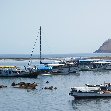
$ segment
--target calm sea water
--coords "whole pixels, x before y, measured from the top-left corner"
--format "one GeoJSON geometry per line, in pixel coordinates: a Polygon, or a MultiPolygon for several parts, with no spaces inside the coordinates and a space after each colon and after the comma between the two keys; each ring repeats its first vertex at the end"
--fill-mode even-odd
{"type": "MultiPolygon", "coordinates": [[[[89,72],[87,71],[81,72],[77,74],[64,75],[46,76],[39,76],[35,79],[31,78],[0,78],[0,84],[6,85],[9,87],[1,89],[0,90],[0,111],[87,111],[100,111],[102,110],[107,111],[111,111],[110,107],[111,105],[111,99],[92,99],[78,100],[74,100],[74,98],[70,96],[69,97],[70,88],[76,86],[82,86],[87,83],[88,84],[100,84],[105,82],[103,81],[110,82],[111,82],[111,71],[106,71],[100,72],[94,71],[96,72],[90,71],[89,72]],[[35,90],[29,90],[12,88],[11,85],[12,82],[22,82],[20,81],[29,82],[34,82],[38,83],[37,89],[35,90]],[[55,90],[45,90],[44,87],[50,87],[48,86],[53,86],[58,88],[55,90]],[[46,81],[49,81],[49,83],[46,83],[46,81]]],[[[10,60],[6,60],[2,59],[4,60],[0,60],[0,65],[14,65],[21,66],[21,67],[27,64],[28,62],[28,60],[20,61],[10,60]]],[[[37,60],[33,60],[33,64],[35,64],[39,62],[37,60]]]]}
{"type": "MultiPolygon", "coordinates": [[[[42,54],[42,57],[45,58],[56,58],[61,57],[59,58],[63,57],[61,58],[68,57],[93,57],[100,56],[98,57],[105,56],[110,56],[111,58],[111,53],[76,53],[74,54],[42,54]]],[[[30,58],[30,54],[0,54],[0,58],[30,58]]],[[[35,55],[34,53],[32,56],[32,58],[39,58],[39,54],[35,55]]]]}

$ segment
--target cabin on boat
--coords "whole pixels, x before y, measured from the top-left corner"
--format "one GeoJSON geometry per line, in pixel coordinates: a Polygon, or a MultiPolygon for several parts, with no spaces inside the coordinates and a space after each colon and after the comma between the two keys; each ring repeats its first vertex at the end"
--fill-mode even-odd
{"type": "Polygon", "coordinates": [[[88,71],[101,70],[111,70],[111,60],[107,60],[95,59],[82,59],[84,60],[79,60],[79,65],[80,71],[88,71]]]}
{"type": "Polygon", "coordinates": [[[37,65],[37,71],[40,73],[45,73],[43,72],[48,73],[52,71],[52,67],[47,65],[41,64],[39,65],[37,65]]]}
{"type": "Polygon", "coordinates": [[[107,61],[103,60],[104,61],[99,61],[91,63],[93,64],[93,69],[102,70],[111,70],[111,61],[107,61]]]}
{"type": "Polygon", "coordinates": [[[93,67],[93,63],[99,61],[101,59],[81,59],[80,61],[79,59],[78,65],[79,63],[78,67],[79,65],[80,71],[90,71],[93,67]]]}

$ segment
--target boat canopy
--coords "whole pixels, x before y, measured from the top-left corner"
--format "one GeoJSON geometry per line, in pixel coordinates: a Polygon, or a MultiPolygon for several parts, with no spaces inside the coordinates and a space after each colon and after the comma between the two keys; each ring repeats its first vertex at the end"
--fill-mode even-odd
{"type": "Polygon", "coordinates": [[[51,66],[41,65],[36,67],[38,68],[36,69],[41,70],[52,70],[52,67],[51,66]]]}
{"type": "Polygon", "coordinates": [[[111,62],[107,61],[100,61],[96,62],[92,62],[95,64],[111,64],[111,62]]]}
{"type": "Polygon", "coordinates": [[[93,61],[97,62],[95,61],[100,61],[100,59],[80,59],[79,62],[95,62],[93,61]]]}
{"type": "Polygon", "coordinates": [[[16,68],[16,66],[0,66],[0,68],[16,68]]]}
{"type": "Polygon", "coordinates": [[[58,66],[64,66],[66,64],[58,64],[60,63],[56,64],[57,63],[53,64],[48,64],[48,66],[53,66],[51,67],[58,66]]]}
{"type": "Polygon", "coordinates": [[[101,88],[99,87],[89,87],[85,86],[87,87],[74,87],[74,89],[76,89],[78,91],[87,92],[95,90],[99,90],[101,88]]]}

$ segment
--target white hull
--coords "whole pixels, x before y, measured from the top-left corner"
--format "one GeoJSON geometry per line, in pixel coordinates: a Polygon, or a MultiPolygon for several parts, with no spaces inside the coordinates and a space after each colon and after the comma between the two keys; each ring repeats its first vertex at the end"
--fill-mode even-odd
{"type": "Polygon", "coordinates": [[[79,72],[77,68],[73,67],[68,68],[70,67],[60,67],[62,68],[58,68],[52,69],[52,74],[55,74],[53,73],[58,74],[64,74],[77,73],[79,72]]]}
{"type": "Polygon", "coordinates": [[[88,85],[87,83],[85,87],[77,87],[71,88],[71,90],[69,94],[70,95],[74,97],[75,99],[90,98],[102,98],[111,97],[111,83],[104,83],[104,85],[100,84],[102,85],[88,85]]]}
{"type": "Polygon", "coordinates": [[[21,70],[15,67],[11,68],[13,67],[9,68],[10,67],[6,68],[8,67],[4,67],[0,68],[0,77],[31,77],[29,78],[33,77],[37,77],[38,76],[38,72],[34,70],[31,71],[27,70],[21,70]]]}

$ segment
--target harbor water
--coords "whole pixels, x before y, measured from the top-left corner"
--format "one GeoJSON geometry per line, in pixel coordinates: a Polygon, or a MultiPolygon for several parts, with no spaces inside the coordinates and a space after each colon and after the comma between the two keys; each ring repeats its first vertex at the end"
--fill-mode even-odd
{"type": "MultiPolygon", "coordinates": [[[[83,86],[86,84],[103,84],[105,80],[105,82],[111,82],[111,71],[80,71],[80,72],[76,74],[62,75],[48,75],[46,76],[40,75],[36,78],[0,78],[0,84],[7,85],[7,88],[4,88],[0,89],[0,99],[1,97],[0,106],[0,111],[87,111],[100,111],[102,110],[107,111],[111,111],[110,107],[111,105],[111,98],[97,99],[73,100],[75,99],[73,97],[69,95],[69,93],[71,89],[69,88],[76,86],[83,86]],[[22,89],[12,88],[11,85],[12,82],[18,83],[19,82],[31,82],[29,83],[35,82],[38,84],[37,89],[33,90],[28,89],[22,89]],[[57,89],[49,90],[43,88],[48,87],[50,86],[57,87],[57,89]],[[50,83],[45,83],[48,81],[50,83]]],[[[0,60],[0,65],[13,65],[20,66],[22,67],[28,63],[28,60],[22,60],[18,61],[18,60],[7,59],[4,59],[0,60]]],[[[36,60],[33,60],[33,64],[35,64],[39,61],[36,60]]]]}

